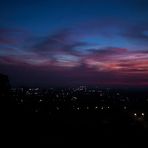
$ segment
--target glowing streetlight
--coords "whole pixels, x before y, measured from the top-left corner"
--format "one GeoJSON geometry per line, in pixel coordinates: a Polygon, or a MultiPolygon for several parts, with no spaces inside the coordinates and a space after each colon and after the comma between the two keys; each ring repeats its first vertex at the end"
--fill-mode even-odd
{"type": "Polygon", "coordinates": [[[141,113],[142,116],[144,116],[144,113],[141,113]]]}

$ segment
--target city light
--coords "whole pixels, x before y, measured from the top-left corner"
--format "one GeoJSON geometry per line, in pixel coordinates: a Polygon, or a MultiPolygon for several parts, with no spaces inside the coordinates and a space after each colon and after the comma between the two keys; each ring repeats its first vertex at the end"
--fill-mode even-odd
{"type": "Polygon", "coordinates": [[[77,106],[77,110],[80,110],[79,106],[78,108],[77,106]]]}
{"type": "Polygon", "coordinates": [[[39,102],[42,102],[44,100],[40,99],[39,102]]]}
{"type": "Polygon", "coordinates": [[[86,109],[89,110],[89,106],[87,106],[86,109]]]}
{"type": "Polygon", "coordinates": [[[60,110],[60,108],[58,107],[55,108],[58,110],[60,110]]]}
{"type": "Polygon", "coordinates": [[[128,109],[126,108],[128,107],[124,106],[124,110],[128,109]]]}

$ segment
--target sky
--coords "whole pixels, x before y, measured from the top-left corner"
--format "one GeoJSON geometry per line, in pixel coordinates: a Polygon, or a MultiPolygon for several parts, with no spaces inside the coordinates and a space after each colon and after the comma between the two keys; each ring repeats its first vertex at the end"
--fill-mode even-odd
{"type": "Polygon", "coordinates": [[[84,85],[112,87],[126,86],[135,87],[148,87],[148,4],[148,0],[0,0],[0,73],[8,75],[12,86],[39,86],[43,87],[54,86],[65,86],[84,85]]]}

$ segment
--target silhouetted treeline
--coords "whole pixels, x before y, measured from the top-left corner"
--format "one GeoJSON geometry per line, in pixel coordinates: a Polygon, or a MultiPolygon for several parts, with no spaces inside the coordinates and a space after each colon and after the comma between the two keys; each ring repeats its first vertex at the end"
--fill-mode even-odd
{"type": "Polygon", "coordinates": [[[8,76],[0,73],[0,95],[6,94],[8,91],[10,87],[10,85],[8,76]]]}

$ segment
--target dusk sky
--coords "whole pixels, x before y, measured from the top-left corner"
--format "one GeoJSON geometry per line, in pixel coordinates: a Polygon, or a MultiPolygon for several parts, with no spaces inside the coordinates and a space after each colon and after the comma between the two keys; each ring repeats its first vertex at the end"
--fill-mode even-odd
{"type": "Polygon", "coordinates": [[[94,85],[110,87],[115,86],[123,86],[148,87],[148,0],[0,0],[0,73],[8,75],[12,86],[53,86],[94,85]]]}

